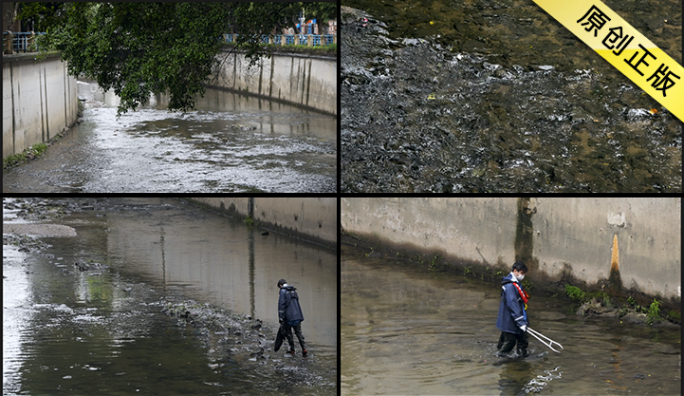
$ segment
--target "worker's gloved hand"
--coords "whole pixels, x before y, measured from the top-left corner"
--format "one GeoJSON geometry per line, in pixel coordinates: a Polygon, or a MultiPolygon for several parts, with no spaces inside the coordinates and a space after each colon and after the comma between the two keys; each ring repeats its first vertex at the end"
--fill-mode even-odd
{"type": "Polygon", "coordinates": [[[524,332],[526,332],[527,328],[527,321],[522,317],[520,317],[515,320],[517,327],[518,327],[524,332]]]}

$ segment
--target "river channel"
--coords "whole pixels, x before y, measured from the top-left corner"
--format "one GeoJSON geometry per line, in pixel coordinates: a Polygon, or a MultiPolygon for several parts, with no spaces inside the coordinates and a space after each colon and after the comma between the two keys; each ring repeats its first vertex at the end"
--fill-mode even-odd
{"type": "MultiPolygon", "coordinates": [[[[52,222],[75,228],[77,237],[40,237],[48,246],[38,250],[3,243],[3,394],[151,394],[238,394],[333,395],[337,393],[337,263],[335,252],[278,234],[265,235],[238,220],[208,212],[182,201],[170,199],[80,199],[50,200],[44,208],[64,213],[52,222]],[[283,277],[298,289],[305,320],[302,326],[310,356],[303,358],[297,342],[295,357],[285,356],[286,347],[275,353],[272,346],[278,326],[276,282],[283,277]],[[220,312],[236,326],[217,329],[216,322],[201,326],[197,310],[220,312]],[[187,318],[165,315],[163,308],[178,304],[199,307],[187,318]],[[73,263],[90,266],[89,270],[80,270],[73,263]]],[[[4,223],[28,223],[13,210],[3,210],[4,223]]]]}
{"type": "Polygon", "coordinates": [[[74,126],[67,136],[54,144],[42,158],[3,172],[3,192],[55,193],[60,192],[92,193],[179,192],[271,192],[312,193],[335,192],[337,187],[337,118],[271,101],[208,88],[203,98],[196,98],[196,111],[184,113],[165,110],[168,100],[165,96],[152,97],[147,105],[116,117],[119,98],[112,93],[103,93],[95,83],[78,80],[79,96],[86,101],[81,124],[74,126]]]}
{"type": "MultiPolygon", "coordinates": [[[[470,0],[390,1],[346,0],[342,2],[341,37],[341,190],[345,192],[387,193],[396,192],[478,193],[489,192],[681,192],[682,123],[654,100],[530,0],[470,0]]],[[[681,63],[682,17],[680,0],[652,0],[646,8],[641,1],[609,1],[605,3],[677,61],[681,63]]]]}
{"type": "Polygon", "coordinates": [[[457,394],[468,395],[523,395],[530,393],[545,395],[611,395],[638,394],[679,395],[681,388],[681,342],[680,327],[652,327],[622,322],[618,319],[580,317],[557,299],[538,297],[530,290],[529,314],[531,327],[561,344],[565,348],[558,355],[530,337],[530,356],[526,360],[497,358],[495,354],[500,331],[495,327],[500,301],[499,286],[450,273],[434,272],[416,268],[417,264],[385,258],[370,258],[352,248],[343,246],[341,266],[341,390],[343,395],[457,394]]]}

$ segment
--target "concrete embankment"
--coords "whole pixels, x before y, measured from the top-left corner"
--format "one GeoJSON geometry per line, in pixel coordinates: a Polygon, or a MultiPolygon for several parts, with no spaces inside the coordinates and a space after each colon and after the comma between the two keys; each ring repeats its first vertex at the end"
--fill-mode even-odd
{"type": "Polygon", "coordinates": [[[236,197],[214,198],[202,198],[194,197],[190,200],[230,214],[235,214],[242,217],[249,217],[268,228],[304,239],[323,244],[336,250],[337,234],[337,207],[335,198],[246,198],[236,197]]]}
{"type": "Polygon", "coordinates": [[[408,250],[423,252],[458,265],[507,270],[516,259],[527,263],[533,280],[551,282],[570,280],[585,282],[589,285],[610,281],[622,288],[636,290],[652,296],[679,299],[681,295],[681,200],[677,198],[343,198],[341,202],[341,226],[345,232],[366,239],[408,250]]]}
{"type": "Polygon", "coordinates": [[[249,62],[242,53],[235,53],[227,46],[223,54],[219,56],[221,60],[219,73],[214,75],[209,86],[267,98],[273,100],[312,109],[333,115],[337,115],[337,58],[329,56],[291,53],[273,53],[271,57],[260,59],[256,65],[250,67],[249,62]]]}
{"type": "Polygon", "coordinates": [[[77,88],[76,79],[68,75],[66,63],[61,61],[59,53],[50,54],[43,60],[37,60],[37,53],[3,57],[3,158],[20,152],[36,143],[47,142],[66,127],[71,126],[77,118],[78,111],[77,88]]]}

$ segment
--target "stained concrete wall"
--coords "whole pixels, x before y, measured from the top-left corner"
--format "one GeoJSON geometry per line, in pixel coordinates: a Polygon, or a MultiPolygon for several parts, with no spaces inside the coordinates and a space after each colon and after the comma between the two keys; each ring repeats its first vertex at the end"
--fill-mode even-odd
{"type": "Polygon", "coordinates": [[[240,197],[208,198],[193,197],[192,200],[229,213],[235,213],[244,217],[250,215],[254,220],[271,226],[276,230],[292,234],[323,243],[332,248],[336,248],[337,236],[337,207],[336,198],[244,198],[240,197]],[[253,200],[251,209],[250,200],[253,200]]]}
{"type": "Polygon", "coordinates": [[[66,63],[60,61],[60,54],[52,54],[42,61],[36,61],[36,54],[3,56],[3,158],[20,152],[34,144],[48,141],[64,128],[72,125],[77,118],[78,108],[76,78],[67,75],[66,63]]]}
{"type": "Polygon", "coordinates": [[[613,239],[617,234],[619,258],[618,265],[622,286],[636,288],[648,294],[669,297],[681,297],[681,200],[677,198],[540,198],[536,199],[500,198],[341,198],[341,225],[345,232],[437,253],[472,263],[490,266],[499,264],[509,266],[517,259],[523,259],[535,273],[534,278],[558,281],[565,274],[592,284],[610,276],[613,239]]]}
{"type": "Polygon", "coordinates": [[[324,112],[333,115],[337,115],[337,59],[332,57],[298,54],[291,54],[273,53],[270,59],[262,58],[257,65],[249,67],[249,62],[242,53],[232,53],[227,49],[221,57],[221,67],[218,75],[214,75],[209,86],[233,90],[246,94],[256,95],[324,112]]]}

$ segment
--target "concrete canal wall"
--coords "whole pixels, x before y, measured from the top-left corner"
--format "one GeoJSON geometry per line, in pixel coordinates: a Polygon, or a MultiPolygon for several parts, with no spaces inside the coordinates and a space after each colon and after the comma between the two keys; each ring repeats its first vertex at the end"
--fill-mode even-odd
{"type": "Polygon", "coordinates": [[[249,62],[242,53],[233,53],[227,48],[221,58],[222,63],[218,75],[214,75],[209,86],[231,90],[246,94],[259,96],[317,110],[333,115],[337,115],[337,58],[333,57],[303,54],[273,53],[270,59],[264,57],[255,65],[249,68],[249,62]]]}
{"type": "Polygon", "coordinates": [[[52,54],[42,61],[36,61],[36,54],[3,56],[3,158],[20,152],[34,144],[48,141],[64,128],[72,125],[78,115],[77,84],[75,78],[67,75],[66,63],[60,61],[60,54],[52,54]]]}
{"type": "Polygon", "coordinates": [[[523,260],[534,274],[531,278],[555,281],[568,276],[593,284],[602,279],[609,279],[613,261],[624,287],[637,289],[647,294],[674,297],[681,297],[681,200],[676,198],[341,198],[341,225],[344,231],[361,237],[441,255],[467,265],[504,266],[508,269],[517,258],[523,260]]]}
{"type": "Polygon", "coordinates": [[[251,216],[255,222],[260,222],[277,231],[287,233],[301,238],[323,243],[327,246],[336,249],[337,237],[337,209],[336,198],[256,198],[226,197],[224,198],[191,198],[191,200],[231,214],[236,214],[242,217],[251,216]]]}

